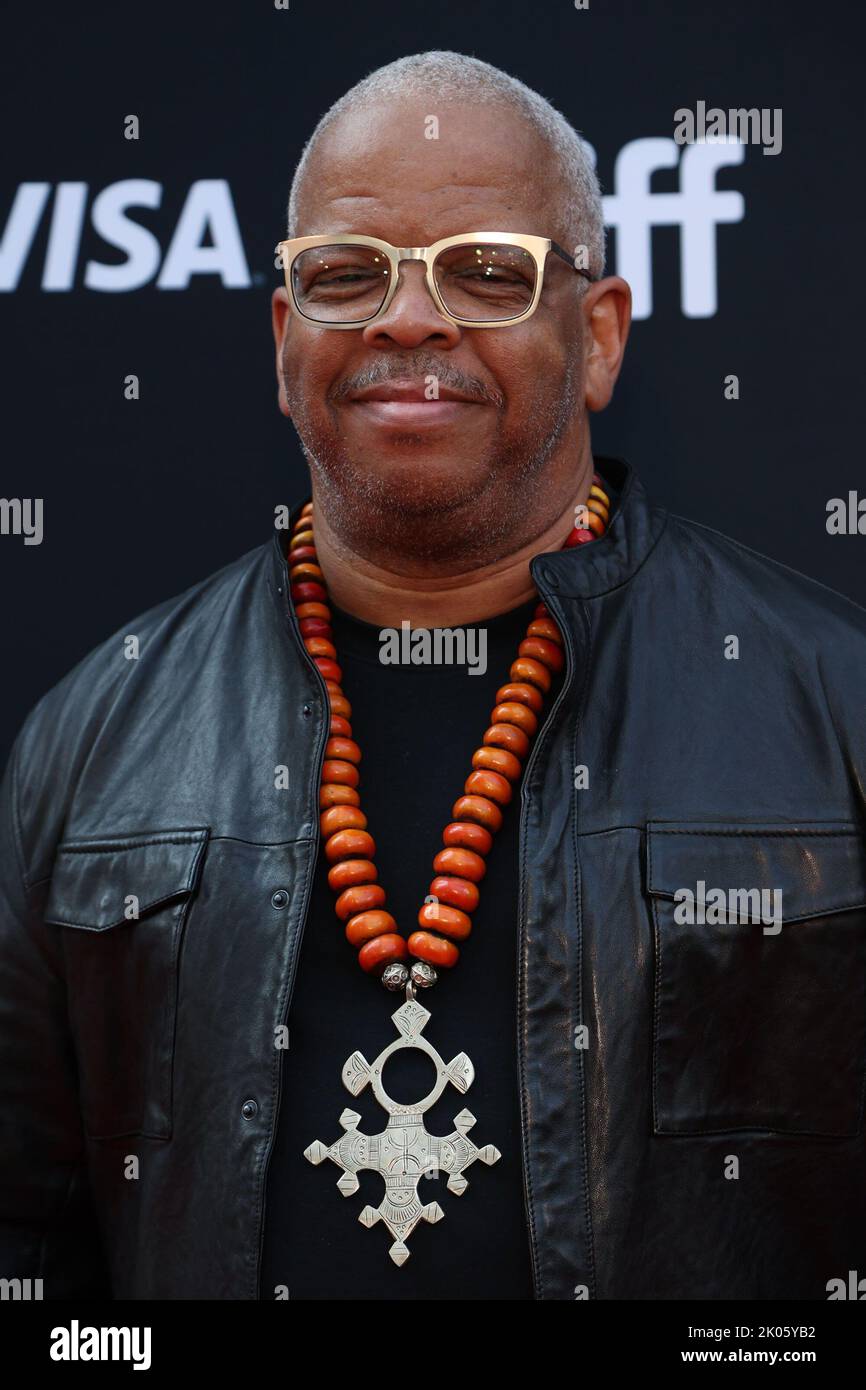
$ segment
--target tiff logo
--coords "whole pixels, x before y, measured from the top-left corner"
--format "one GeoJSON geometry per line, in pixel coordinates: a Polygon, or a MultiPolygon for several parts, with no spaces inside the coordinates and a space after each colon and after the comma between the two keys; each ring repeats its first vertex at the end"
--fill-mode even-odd
{"type": "Polygon", "coordinates": [[[602,198],[606,224],[616,229],[616,271],[632,285],[634,319],[645,319],[652,315],[652,228],[676,225],[680,230],[681,311],[688,318],[713,317],[717,311],[717,225],[742,221],[746,204],[740,192],[715,188],[717,170],[744,162],[745,148],[742,142],[696,143],[682,149],[673,138],[649,137],[628,142],[621,150],[614,166],[614,192],[602,198]],[[674,192],[651,192],[651,177],[656,171],[679,168],[679,190],[674,192]]]}

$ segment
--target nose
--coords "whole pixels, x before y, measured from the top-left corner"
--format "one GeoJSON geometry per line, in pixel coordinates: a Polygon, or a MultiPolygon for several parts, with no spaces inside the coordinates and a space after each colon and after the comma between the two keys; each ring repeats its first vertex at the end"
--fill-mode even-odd
{"type": "Polygon", "coordinates": [[[364,343],[372,347],[383,347],[392,342],[407,348],[416,347],[432,339],[439,347],[452,348],[460,342],[462,330],[440,313],[426,285],[425,267],[421,262],[400,262],[398,285],[390,304],[382,316],[363,330],[364,343]]]}

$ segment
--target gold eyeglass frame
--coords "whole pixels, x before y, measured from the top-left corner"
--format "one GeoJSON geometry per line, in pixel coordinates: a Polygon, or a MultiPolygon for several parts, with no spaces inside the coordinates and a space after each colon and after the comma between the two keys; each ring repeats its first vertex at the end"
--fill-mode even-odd
{"type": "Polygon", "coordinates": [[[536,311],[542,291],[547,254],[552,251],[591,283],[595,279],[589,271],[574,264],[574,258],[558,243],[549,238],[511,232],[474,231],[441,239],[425,247],[397,247],[377,237],[354,234],[332,234],[291,238],[279,242],[275,248],[282,261],[287,291],[294,309],[303,320],[321,328],[337,330],[362,329],[385,314],[398,288],[400,262],[407,260],[424,261],[426,285],[439,313],[451,323],[468,328],[490,328],[516,325],[525,321],[536,311]],[[434,280],[433,268],[436,257],[443,251],[453,246],[473,242],[514,245],[528,252],[533,258],[536,269],[536,280],[530,305],[519,315],[493,320],[480,320],[457,317],[446,308],[434,280]],[[291,268],[299,254],[314,247],[339,244],[362,245],[380,251],[390,263],[391,276],[384,300],[375,314],[350,323],[321,321],[306,315],[297,302],[291,280],[291,268]]]}

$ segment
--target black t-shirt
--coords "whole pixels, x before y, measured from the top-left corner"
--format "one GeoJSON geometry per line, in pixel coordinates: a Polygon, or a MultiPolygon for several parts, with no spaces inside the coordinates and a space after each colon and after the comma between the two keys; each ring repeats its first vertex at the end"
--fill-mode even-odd
{"type": "MultiPolygon", "coordinates": [[[[471,932],[452,971],[440,970],[438,984],[418,996],[431,1015],[424,1034],[446,1062],[465,1050],[475,1067],[475,1079],[465,1096],[450,1085],[424,1118],[430,1134],[452,1133],[455,1116],[466,1106],[477,1118],[469,1136],[476,1145],[494,1144],[503,1156],[490,1167],[477,1160],[467,1169],[468,1189],[459,1197],[446,1190],[447,1174],[419,1181],[419,1196],[442,1207],[445,1218],[436,1223],[419,1222],[407,1241],[411,1257],[399,1268],[387,1253],[393,1239],[381,1221],[369,1229],[357,1220],[365,1204],[379,1205],[383,1181],[376,1173],[360,1172],[358,1192],[345,1199],[336,1186],[342,1171],[329,1159],[315,1166],[302,1155],[316,1138],[329,1146],[343,1134],[338,1117],[347,1106],[363,1116],[357,1127],[368,1135],[383,1131],[388,1117],[368,1088],[353,1098],[341,1080],[342,1066],[356,1049],[370,1062],[398,1036],[390,1017],[405,999],[362,972],[334,909],[335,895],[327,883],[328,862],[320,849],[289,1019],[289,1047],[283,1054],[281,1106],[268,1180],[261,1298],[274,1299],[276,1286],[287,1286],[289,1299],[532,1299],[533,1293],[524,1200],[517,1072],[517,929],[519,790],[517,786],[489,856],[471,932]]],[[[334,640],[352,713],[353,736],[362,748],[360,799],[377,847],[376,862],[389,909],[405,936],[413,929],[434,874],[432,863],[494,706],[537,603],[537,598],[510,612],[471,627],[487,629],[487,670],[474,675],[466,665],[389,665],[380,663],[380,630],[333,607],[334,640]]],[[[387,1064],[383,1082],[394,1099],[407,1103],[428,1093],[434,1076],[432,1063],[416,1050],[403,1050],[387,1064]]]]}

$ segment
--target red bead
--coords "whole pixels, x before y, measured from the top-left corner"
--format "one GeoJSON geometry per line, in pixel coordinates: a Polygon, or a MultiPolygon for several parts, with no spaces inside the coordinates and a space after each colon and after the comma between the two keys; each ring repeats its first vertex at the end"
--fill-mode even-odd
{"type": "MultiPolygon", "coordinates": [[[[477,908],[479,901],[479,891],[474,882],[450,875],[437,875],[430,884],[429,895],[438,899],[440,904],[445,904],[468,914],[477,908]]],[[[429,925],[425,920],[422,925],[429,925]]],[[[426,906],[436,906],[431,903],[426,906]]],[[[444,930],[439,925],[438,930],[444,930]]],[[[429,923],[435,927],[436,923],[429,923]]]]}
{"type": "Polygon", "coordinates": [[[292,583],[290,592],[294,603],[303,603],[313,601],[324,602],[327,598],[327,590],[320,584],[313,581],[303,581],[296,583],[292,583]]]}
{"type": "Polygon", "coordinates": [[[329,862],[333,863],[345,858],[362,858],[369,859],[375,855],[375,842],[370,834],[366,830],[346,829],[337,832],[328,839],[325,844],[325,855],[329,862]]]}
{"type": "Polygon", "coordinates": [[[332,714],[330,721],[329,732],[331,736],[340,736],[350,738],[352,731],[352,727],[348,720],[341,716],[332,714]]]}
{"type": "Polygon", "coordinates": [[[464,789],[467,794],[488,798],[501,806],[509,804],[512,798],[512,787],[506,778],[497,772],[485,769],[477,769],[468,776],[464,785],[464,789]]]}
{"type": "Polygon", "coordinates": [[[330,679],[338,683],[342,680],[343,673],[341,668],[333,659],[326,657],[313,657],[314,662],[325,679],[330,679]]]}
{"type": "Polygon", "coordinates": [[[571,548],[577,545],[591,541],[595,538],[592,532],[584,528],[574,528],[569,534],[564,543],[562,548],[571,548]]]}
{"type": "Polygon", "coordinates": [[[561,646],[542,638],[536,637],[526,637],[519,645],[518,651],[521,657],[533,658],[541,662],[551,670],[557,673],[562,670],[564,663],[564,655],[561,646]]]}
{"type": "Polygon", "coordinates": [[[485,769],[496,772],[512,781],[518,780],[522,772],[522,766],[518,758],[507,750],[489,745],[485,745],[474,752],[472,758],[472,767],[478,769],[485,769]]]}
{"type": "Polygon", "coordinates": [[[385,891],[379,884],[371,883],[360,885],[353,885],[344,890],[337,899],[335,906],[336,913],[340,920],[345,921],[370,909],[378,909],[384,905],[386,898],[385,891]]]}
{"type": "Polygon", "coordinates": [[[443,830],[443,843],[448,847],[462,847],[473,851],[479,855],[485,855],[489,853],[493,844],[493,838],[490,832],[481,825],[473,821],[451,821],[443,830]]]}
{"type": "Polygon", "coordinates": [[[505,748],[518,758],[525,759],[529,749],[529,740],[526,734],[515,725],[511,724],[496,723],[488,728],[483,735],[483,741],[485,745],[492,745],[505,748]]]}
{"type": "Polygon", "coordinates": [[[495,832],[499,830],[502,823],[502,812],[496,804],[483,796],[477,795],[464,795],[455,802],[451,812],[455,818],[464,818],[477,821],[485,827],[495,832]]]}
{"type": "Polygon", "coordinates": [[[537,714],[542,712],[544,705],[544,697],[537,687],[521,682],[516,683],[508,683],[500,687],[496,694],[496,703],[513,702],[525,704],[537,714]]]}
{"type": "Polygon", "coordinates": [[[360,794],[353,788],[344,784],[335,784],[320,785],[319,800],[320,809],[336,805],[343,805],[360,806],[360,794]]]}
{"type": "Polygon", "coordinates": [[[527,656],[519,656],[512,664],[510,668],[510,676],[513,681],[521,682],[526,681],[539,687],[545,694],[549,692],[551,684],[551,676],[548,668],[539,661],[527,656]]]}
{"type": "Polygon", "coordinates": [[[332,634],[332,627],[327,621],[321,618],[304,618],[299,621],[299,627],[303,638],[316,636],[330,638],[332,634]]]}
{"type": "Polygon", "coordinates": [[[469,936],[472,926],[470,917],[461,910],[438,903],[427,903],[419,910],[418,921],[422,928],[428,928],[440,933],[444,936],[461,940],[469,936]]]}
{"type": "Polygon", "coordinates": [[[518,702],[506,702],[496,705],[491,714],[491,723],[514,724],[531,738],[537,732],[538,720],[534,712],[526,705],[518,702]]]}
{"type": "Polygon", "coordinates": [[[324,762],[322,770],[322,783],[337,783],[357,787],[360,781],[360,776],[355,765],[344,760],[329,760],[324,762]]]}
{"type": "Polygon", "coordinates": [[[415,957],[439,968],[452,968],[459,958],[459,948],[452,942],[426,931],[416,931],[411,934],[407,943],[408,950],[415,957]]]}
{"type": "Polygon", "coordinates": [[[455,875],[478,883],[485,875],[487,866],[481,855],[468,848],[452,846],[442,850],[434,857],[433,866],[438,874],[455,875]]]}
{"type": "Polygon", "coordinates": [[[367,973],[380,974],[388,964],[405,960],[409,953],[407,943],[402,936],[386,933],[368,941],[360,950],[358,958],[362,968],[367,973]]]}
{"type": "Polygon", "coordinates": [[[337,862],[328,870],[328,882],[331,889],[339,894],[349,887],[360,884],[372,883],[378,878],[378,872],[376,866],[372,860],[364,859],[350,859],[337,862]]]}
{"type": "Polygon", "coordinates": [[[339,759],[356,764],[361,761],[361,751],[359,746],[353,739],[340,737],[332,737],[327,740],[325,751],[325,757],[329,759],[339,759]]]}

